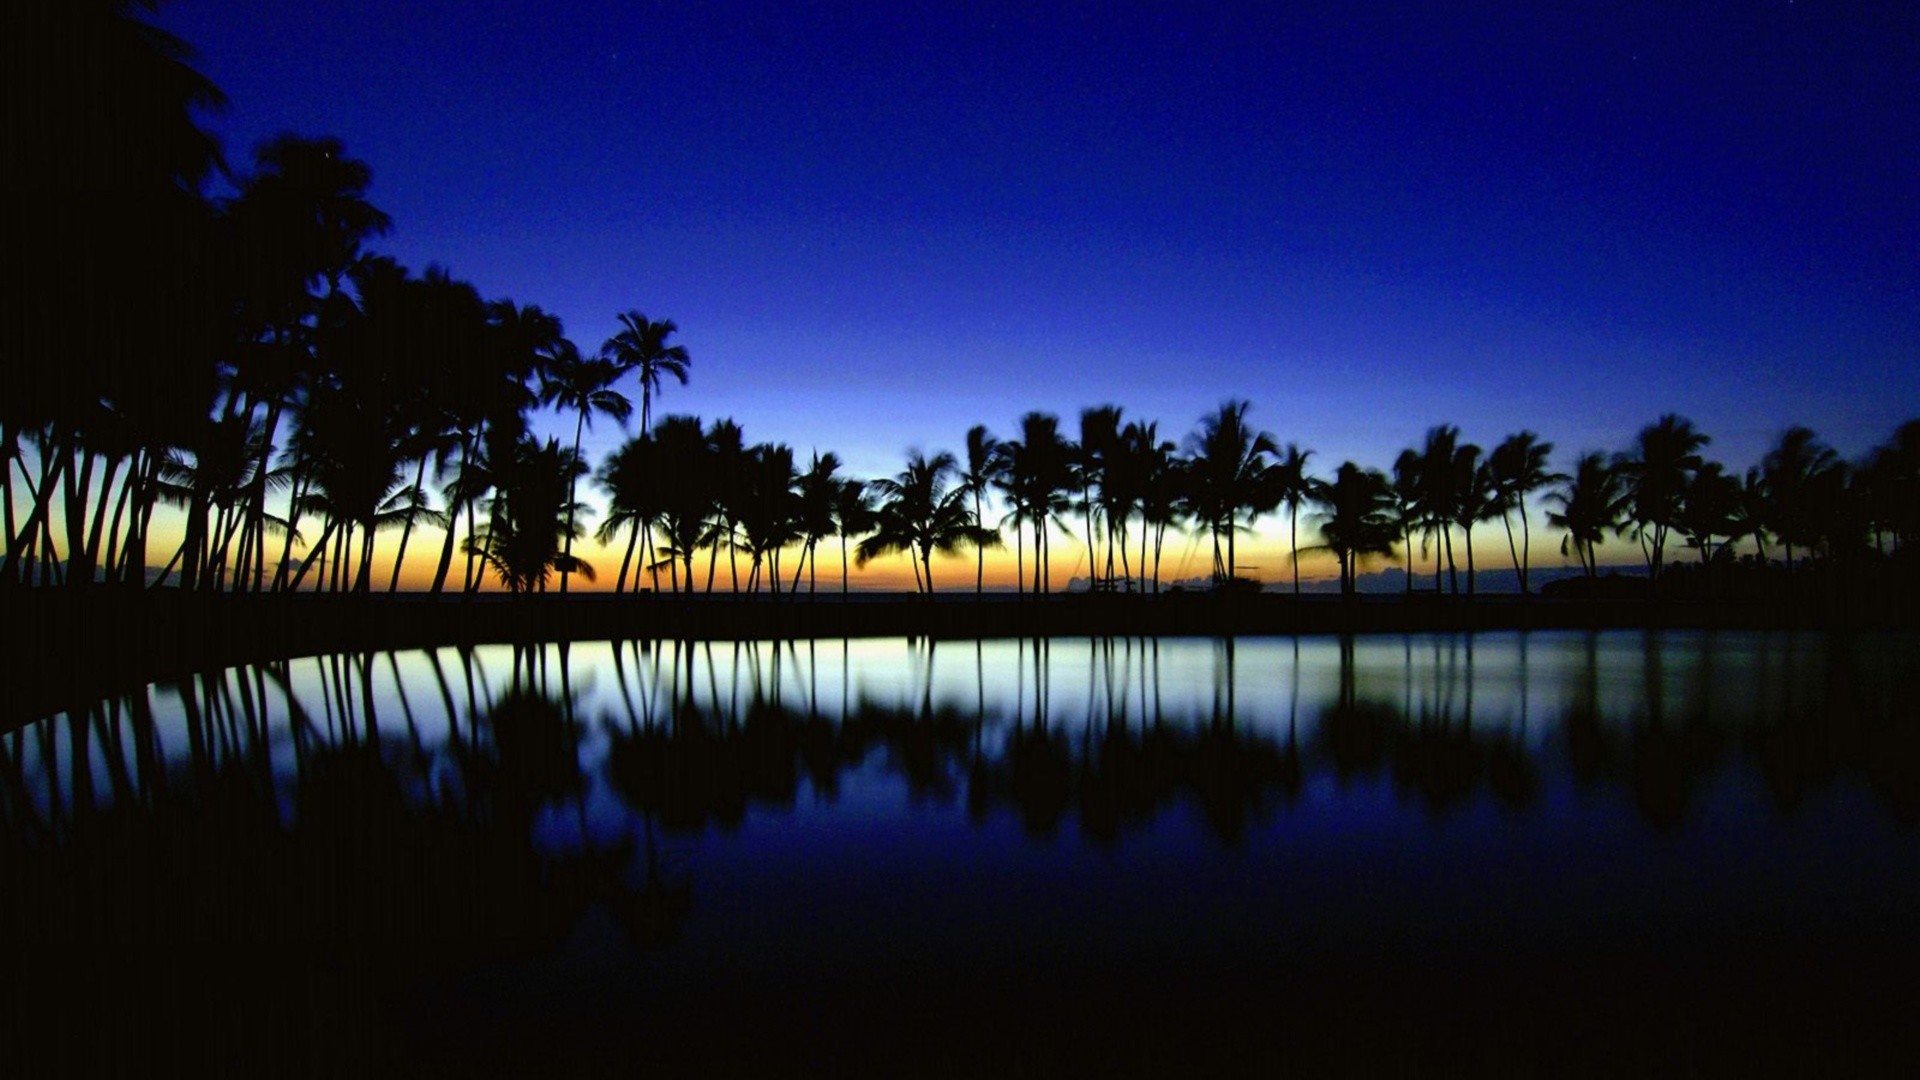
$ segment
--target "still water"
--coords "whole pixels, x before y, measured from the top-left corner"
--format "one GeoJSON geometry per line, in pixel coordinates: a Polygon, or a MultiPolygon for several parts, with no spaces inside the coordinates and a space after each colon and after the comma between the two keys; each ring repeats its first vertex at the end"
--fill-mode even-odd
{"type": "Polygon", "coordinates": [[[34,976],[93,1003],[73,1013],[15,987],[25,1037],[86,1064],[349,1067],[395,1063],[574,1072],[652,1063],[694,1071],[1154,1071],[1223,1062],[1409,1072],[1590,1067],[1699,1073],[1786,1062],[1863,1067],[1911,1051],[1920,939],[1920,645],[1913,636],[1638,631],[1332,638],[616,642],[324,656],[201,674],[0,736],[6,926],[34,976]]]}

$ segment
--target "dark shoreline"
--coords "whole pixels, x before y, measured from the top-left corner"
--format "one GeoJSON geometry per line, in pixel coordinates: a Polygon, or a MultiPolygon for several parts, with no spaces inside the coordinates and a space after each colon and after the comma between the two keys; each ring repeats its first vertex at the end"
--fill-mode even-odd
{"type": "Polygon", "coordinates": [[[423,596],[246,595],[28,589],[7,593],[0,730],[156,681],[213,668],[330,653],[494,644],[628,639],[739,640],[876,637],[974,638],[1361,634],[1547,629],[1882,629],[1914,626],[1914,609],[1890,596],[1879,603],[1766,599],[1702,601],[1525,598],[1515,595],[1483,595],[1472,600],[1426,594],[1367,596],[1348,601],[1325,595],[1171,593],[1158,596],[1059,594],[1038,598],[1001,594],[756,596],[650,594],[448,598],[423,596]]]}

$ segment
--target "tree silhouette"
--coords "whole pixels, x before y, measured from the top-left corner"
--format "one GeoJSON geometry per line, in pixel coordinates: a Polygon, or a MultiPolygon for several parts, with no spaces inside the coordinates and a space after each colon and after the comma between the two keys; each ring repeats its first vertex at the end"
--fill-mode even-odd
{"type": "Polygon", "coordinates": [[[1393,513],[1393,489],[1386,476],[1376,470],[1364,469],[1349,461],[1341,464],[1333,480],[1316,482],[1313,493],[1314,501],[1325,510],[1320,529],[1326,548],[1334,553],[1339,563],[1341,594],[1349,598],[1356,593],[1358,561],[1368,554],[1392,555],[1395,540],[1401,533],[1393,513]]]}
{"type": "Polygon", "coordinates": [[[1237,575],[1236,538],[1243,512],[1249,524],[1260,514],[1275,507],[1272,485],[1264,479],[1269,457],[1277,450],[1272,435],[1254,431],[1244,421],[1250,403],[1236,399],[1223,403],[1218,410],[1202,418],[1199,429],[1189,437],[1188,506],[1193,516],[1208,527],[1213,543],[1213,573],[1216,581],[1230,580],[1237,575]]]}
{"type": "Polygon", "coordinates": [[[1296,443],[1289,443],[1277,453],[1278,459],[1268,474],[1272,488],[1270,497],[1288,509],[1290,558],[1294,596],[1300,593],[1298,558],[1299,554],[1297,523],[1299,507],[1311,499],[1314,491],[1314,481],[1306,471],[1307,463],[1314,451],[1301,449],[1296,443]]]}
{"type": "Polygon", "coordinates": [[[1846,476],[1843,463],[1832,449],[1821,443],[1810,429],[1795,425],[1785,430],[1763,459],[1760,467],[1771,508],[1765,526],[1782,542],[1788,571],[1794,568],[1794,547],[1810,552],[1818,546],[1840,509],[1837,505],[1843,494],[1846,476]]]}
{"type": "MultiPolygon", "coordinates": [[[[985,492],[1004,473],[1005,465],[1001,443],[995,439],[984,425],[973,425],[966,434],[966,463],[959,479],[961,487],[973,500],[975,521],[984,525],[983,500],[985,492]]],[[[984,556],[985,546],[976,548],[976,594],[983,592],[984,556]]]]}
{"type": "Polygon", "coordinates": [[[1596,550],[1607,531],[1620,532],[1629,496],[1623,489],[1621,477],[1601,452],[1589,451],[1578,459],[1574,472],[1562,488],[1549,493],[1547,498],[1560,506],[1561,510],[1547,514],[1548,523],[1567,532],[1560,549],[1563,555],[1574,554],[1589,580],[1598,574],[1596,550]]]}
{"type": "MultiPolygon", "coordinates": [[[[608,416],[623,425],[632,412],[631,402],[613,388],[625,373],[621,363],[606,357],[584,358],[572,343],[563,338],[555,345],[550,362],[543,376],[541,399],[564,413],[573,412],[576,420],[572,454],[577,460],[583,431],[595,413],[608,416]]],[[[572,563],[571,543],[576,531],[571,516],[575,505],[574,492],[570,487],[567,502],[569,516],[564,533],[564,549],[561,562],[560,593],[566,594],[572,563]]]]}
{"type": "Polygon", "coordinates": [[[484,560],[510,592],[525,593],[544,589],[552,571],[577,572],[592,581],[593,567],[562,552],[562,539],[577,528],[572,494],[578,477],[587,471],[585,465],[551,438],[543,445],[529,439],[518,442],[504,467],[496,463],[498,482],[490,509],[490,525],[479,541],[484,560]]]}
{"type": "Polygon", "coordinates": [[[1489,455],[1488,465],[1498,509],[1506,534],[1523,595],[1530,595],[1530,526],[1526,498],[1527,494],[1563,480],[1563,475],[1549,470],[1547,462],[1554,448],[1554,443],[1541,441],[1534,432],[1524,430],[1506,437],[1489,455]],[[1518,515],[1521,526],[1521,540],[1516,549],[1511,518],[1518,515]]]}
{"type": "Polygon", "coordinates": [[[1047,522],[1056,520],[1071,508],[1066,493],[1070,484],[1070,446],[1060,438],[1056,415],[1032,411],[1021,417],[1020,437],[1004,444],[1005,470],[998,483],[1010,506],[1009,518],[1018,530],[1024,525],[1032,528],[1035,563],[1031,589],[1037,594],[1050,591],[1047,522]]]}
{"type": "Polygon", "coordinates": [[[894,477],[874,480],[870,486],[880,501],[874,533],[858,545],[856,555],[858,565],[890,553],[903,552],[916,559],[916,590],[930,595],[934,589],[930,558],[934,552],[952,553],[969,544],[990,546],[998,542],[998,535],[979,526],[966,505],[967,492],[963,486],[948,487],[949,478],[958,471],[953,455],[943,452],[930,459],[918,450],[910,452],[906,469],[894,477]]]}
{"type": "Polygon", "coordinates": [[[1670,531],[1678,525],[1688,483],[1702,462],[1699,451],[1710,442],[1707,436],[1696,431],[1690,421],[1675,414],[1665,414],[1655,423],[1640,430],[1634,450],[1616,457],[1614,465],[1625,485],[1627,514],[1633,526],[1633,535],[1640,541],[1651,581],[1658,581],[1663,562],[1665,545],[1670,531]]]}
{"type": "Polygon", "coordinates": [[[661,387],[664,377],[671,376],[682,385],[687,385],[690,357],[685,347],[678,344],[668,345],[667,340],[678,328],[672,320],[650,321],[639,311],[631,310],[618,316],[622,329],[603,345],[601,355],[617,364],[622,372],[636,372],[642,389],[641,428],[643,433],[651,432],[651,398],[661,387]]]}

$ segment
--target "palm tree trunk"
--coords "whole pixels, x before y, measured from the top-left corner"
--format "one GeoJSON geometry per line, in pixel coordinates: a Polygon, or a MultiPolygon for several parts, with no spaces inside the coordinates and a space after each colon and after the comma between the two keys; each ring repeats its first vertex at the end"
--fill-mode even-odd
{"type": "MultiPolygon", "coordinates": [[[[397,593],[397,586],[414,522],[415,514],[410,510],[404,523],[389,584],[388,594],[397,593]]],[[[424,472],[427,462],[427,455],[422,454],[417,468],[414,487],[416,491],[423,491],[424,472]]]]}
{"type": "Polygon", "coordinates": [[[573,541],[577,475],[573,475],[572,464],[578,462],[580,441],[588,406],[583,403],[576,425],[576,435],[569,467],[569,480],[567,512],[563,554],[566,560],[561,569],[559,591],[563,596],[567,593],[571,570],[571,545],[573,541]]]}
{"type": "MultiPolygon", "coordinates": [[[[615,595],[620,595],[624,589],[624,585],[639,537],[640,525],[640,519],[636,516],[631,523],[629,543],[624,553],[616,583],[615,595]]],[[[636,592],[639,592],[638,575],[635,574],[636,592]]]]}
{"type": "Polygon", "coordinates": [[[1292,565],[1293,591],[1297,598],[1300,594],[1300,588],[1298,562],[1297,531],[1297,501],[1290,500],[1289,505],[1290,537],[1290,550],[1292,565]]]}
{"type": "Polygon", "coordinates": [[[1523,596],[1530,595],[1530,534],[1523,492],[1518,492],[1515,497],[1522,526],[1522,539],[1520,573],[1523,596]]]}

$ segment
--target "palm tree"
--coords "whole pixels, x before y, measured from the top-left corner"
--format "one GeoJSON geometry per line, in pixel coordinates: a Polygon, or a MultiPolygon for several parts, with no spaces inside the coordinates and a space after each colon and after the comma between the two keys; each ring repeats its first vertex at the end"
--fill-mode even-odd
{"type": "Polygon", "coordinates": [[[592,581],[593,567],[561,551],[562,541],[575,531],[576,508],[572,496],[578,477],[587,471],[586,466],[551,438],[543,446],[528,439],[520,442],[503,468],[496,462],[499,478],[490,509],[490,525],[478,541],[480,556],[512,593],[525,593],[544,588],[551,571],[578,572],[592,581]]]}
{"type": "Polygon", "coordinates": [[[1300,595],[1298,562],[1297,519],[1300,505],[1312,497],[1315,481],[1307,474],[1306,466],[1314,451],[1301,449],[1297,444],[1291,442],[1278,452],[1278,460],[1268,474],[1272,486],[1271,497],[1288,509],[1290,550],[1294,596],[1300,595]]]}
{"type": "MultiPolygon", "coordinates": [[[[983,499],[986,490],[1003,474],[1005,466],[1001,443],[991,435],[985,425],[973,425],[966,434],[966,466],[960,477],[960,487],[973,499],[975,522],[984,522],[983,499]]],[[[976,549],[976,595],[983,593],[984,557],[984,546],[976,549]]]]}
{"type": "Polygon", "coordinates": [[[1159,554],[1165,531],[1173,522],[1180,499],[1181,479],[1175,456],[1175,443],[1158,438],[1157,422],[1135,422],[1128,423],[1122,434],[1120,455],[1117,461],[1120,496],[1114,503],[1123,523],[1127,513],[1137,510],[1141,520],[1141,542],[1138,572],[1143,581],[1148,572],[1149,552],[1153,555],[1153,580],[1156,593],[1159,586],[1158,574],[1159,554]]]}
{"type": "Polygon", "coordinates": [[[1476,523],[1489,519],[1499,512],[1499,504],[1490,470],[1481,459],[1481,450],[1477,445],[1469,443],[1457,447],[1452,467],[1454,478],[1450,486],[1454,499],[1452,524],[1461,526],[1467,559],[1467,596],[1471,599],[1475,593],[1475,559],[1472,541],[1472,528],[1476,523]]]}
{"type": "Polygon", "coordinates": [[[1548,524],[1566,531],[1560,549],[1563,555],[1572,554],[1578,559],[1587,578],[1597,577],[1597,559],[1595,549],[1609,529],[1619,535],[1630,496],[1625,490],[1621,475],[1599,451],[1588,451],[1577,460],[1574,472],[1561,488],[1549,493],[1547,498],[1560,506],[1561,510],[1547,514],[1548,524]]]}
{"type": "Polygon", "coordinates": [[[990,546],[998,541],[997,534],[978,525],[966,505],[966,490],[959,486],[947,488],[948,478],[958,470],[952,454],[942,452],[929,459],[917,450],[909,453],[907,468],[894,477],[872,481],[871,488],[881,500],[875,532],[857,546],[857,563],[862,565],[876,557],[901,551],[918,560],[915,566],[917,588],[930,595],[933,591],[931,556],[934,552],[952,553],[969,544],[990,546]]]}
{"type": "Polygon", "coordinates": [[[1786,430],[1762,460],[1761,469],[1772,510],[1766,526],[1784,545],[1787,569],[1793,570],[1795,544],[1809,551],[1817,545],[1831,521],[1829,512],[1834,499],[1833,489],[1844,486],[1844,464],[1833,450],[1821,442],[1808,427],[1794,426],[1786,430]]]}
{"type": "Polygon", "coordinates": [[[1429,429],[1421,455],[1419,474],[1422,480],[1420,503],[1425,515],[1426,522],[1436,541],[1435,568],[1435,593],[1443,591],[1439,565],[1443,553],[1452,592],[1458,594],[1457,570],[1451,540],[1452,525],[1458,518],[1459,488],[1463,480],[1459,468],[1459,428],[1444,424],[1429,429]]]}
{"type": "Polygon", "coordinates": [[[745,490],[741,505],[740,523],[751,557],[748,592],[758,592],[764,566],[769,590],[777,596],[780,590],[778,555],[783,548],[799,537],[798,520],[798,497],[794,490],[796,478],[791,447],[784,444],[758,444],[748,452],[745,462],[745,490]]]}
{"type": "MultiPolygon", "coordinates": [[[[1122,409],[1114,404],[1082,409],[1080,417],[1080,441],[1071,461],[1074,479],[1080,493],[1080,509],[1086,529],[1090,589],[1102,587],[1103,574],[1097,554],[1095,538],[1105,498],[1095,499],[1096,488],[1105,493],[1109,465],[1117,450],[1120,434],[1122,409]]],[[[1108,544],[1105,579],[1110,588],[1112,575],[1111,518],[1106,525],[1108,544]]]]}
{"type": "MultiPolygon", "coordinates": [[[[1427,531],[1429,521],[1422,502],[1424,486],[1422,454],[1410,447],[1401,451],[1394,461],[1391,486],[1394,497],[1394,512],[1406,553],[1406,596],[1411,597],[1413,590],[1413,534],[1417,529],[1423,533],[1422,554],[1432,534],[1427,531]]],[[[1437,562],[1435,572],[1438,579],[1437,562]]]]}
{"type": "Polygon", "coordinates": [[[1499,509],[1523,595],[1530,595],[1530,527],[1525,498],[1528,493],[1565,479],[1562,474],[1548,471],[1547,460],[1555,444],[1540,441],[1535,432],[1524,430],[1507,437],[1491,452],[1488,463],[1499,509]],[[1518,515],[1521,525],[1521,540],[1516,550],[1510,512],[1518,515]]]}
{"type": "Polygon", "coordinates": [[[799,564],[796,568],[791,591],[797,592],[800,574],[803,568],[811,566],[815,570],[809,574],[809,593],[814,592],[817,575],[816,547],[819,540],[835,533],[835,502],[844,483],[835,475],[841,463],[836,454],[829,452],[823,455],[816,451],[813,455],[808,469],[799,476],[797,486],[796,522],[799,539],[803,545],[799,564]]]}
{"type": "Polygon", "coordinates": [[[1725,473],[1723,466],[1717,462],[1704,462],[1689,481],[1677,525],[1687,546],[1695,548],[1703,565],[1711,562],[1716,554],[1715,536],[1725,536],[1730,544],[1744,526],[1737,518],[1742,493],[1740,482],[1725,473]]]}
{"type": "MultiPolygon", "coordinates": [[[[671,584],[675,591],[681,591],[680,569],[684,567],[684,591],[695,592],[694,555],[716,505],[718,485],[713,448],[698,416],[666,416],[653,432],[660,485],[660,510],[656,520],[666,541],[665,561],[672,575],[671,584]]],[[[657,563],[649,563],[649,569],[657,574],[657,563]]]]}
{"type": "Polygon", "coordinates": [[[843,597],[848,591],[848,541],[853,538],[866,535],[876,527],[876,511],[869,495],[869,483],[854,479],[844,479],[837,483],[834,494],[833,515],[841,544],[843,577],[842,586],[843,597]]]}
{"type": "MultiPolygon", "coordinates": [[[[570,341],[562,339],[555,346],[548,370],[543,375],[541,397],[543,402],[554,406],[563,413],[576,413],[576,427],[572,453],[577,460],[582,435],[595,413],[608,416],[623,425],[633,412],[630,400],[613,388],[623,374],[622,364],[606,357],[584,358],[570,341]]],[[[568,514],[559,590],[566,594],[572,564],[571,545],[575,532],[571,515],[575,504],[574,493],[570,488],[567,501],[568,514]]]]}
{"type": "Polygon", "coordinates": [[[1690,421],[1675,414],[1665,414],[1655,423],[1640,430],[1634,451],[1616,457],[1615,463],[1626,488],[1628,514],[1647,563],[1650,580],[1657,581],[1664,558],[1665,543],[1671,529],[1677,525],[1689,481],[1702,462],[1699,451],[1710,442],[1709,437],[1696,431],[1690,421]]]}
{"type": "Polygon", "coordinates": [[[1394,497],[1391,482],[1378,470],[1364,469],[1350,461],[1341,463],[1332,482],[1319,481],[1314,484],[1312,499],[1325,509],[1320,528],[1326,548],[1334,553],[1339,563],[1342,597],[1353,597],[1357,591],[1357,571],[1359,559],[1370,554],[1391,556],[1400,528],[1393,515],[1394,497]]]}
{"type": "Polygon", "coordinates": [[[1059,436],[1057,416],[1032,411],[1021,418],[1021,437],[1004,444],[1006,467],[997,484],[1010,504],[1009,518],[1017,530],[1026,525],[1032,526],[1035,552],[1035,568],[1032,585],[1035,594],[1051,591],[1046,524],[1065,514],[1071,508],[1066,493],[1071,483],[1070,446],[1059,436]]]}
{"type": "Polygon", "coordinates": [[[1189,474],[1188,505],[1195,518],[1207,524],[1213,539],[1215,581],[1232,580],[1237,570],[1235,540],[1243,511],[1249,525],[1261,513],[1278,505],[1265,478],[1268,457],[1277,451],[1272,435],[1250,429],[1244,419],[1250,403],[1235,399],[1223,403],[1217,411],[1201,418],[1199,429],[1188,438],[1192,464],[1189,474]],[[1223,534],[1226,541],[1224,559],[1220,548],[1223,534]]]}
{"type": "Polygon", "coordinates": [[[650,321],[639,311],[631,310],[618,316],[622,329],[602,345],[601,355],[617,364],[622,372],[637,371],[642,392],[641,427],[643,434],[651,430],[651,397],[661,388],[663,377],[670,376],[687,385],[690,357],[684,345],[667,345],[667,340],[678,328],[672,320],[650,321]]]}
{"type": "MultiPolygon", "coordinates": [[[[627,529],[629,537],[616,582],[615,594],[622,593],[636,549],[641,552],[641,568],[651,564],[650,545],[652,525],[659,511],[660,480],[654,442],[650,436],[640,435],[628,440],[608,457],[595,478],[609,497],[607,514],[595,535],[599,543],[606,545],[613,542],[622,528],[627,529]]],[[[637,593],[639,589],[640,571],[636,570],[634,576],[637,593]]]]}
{"type": "Polygon", "coordinates": [[[739,524],[747,491],[749,454],[741,427],[730,418],[723,418],[710,425],[707,432],[709,479],[712,484],[713,515],[703,541],[710,546],[709,568],[705,590],[711,594],[721,545],[725,544],[729,556],[731,587],[737,594],[740,586],[737,563],[739,524]]]}

